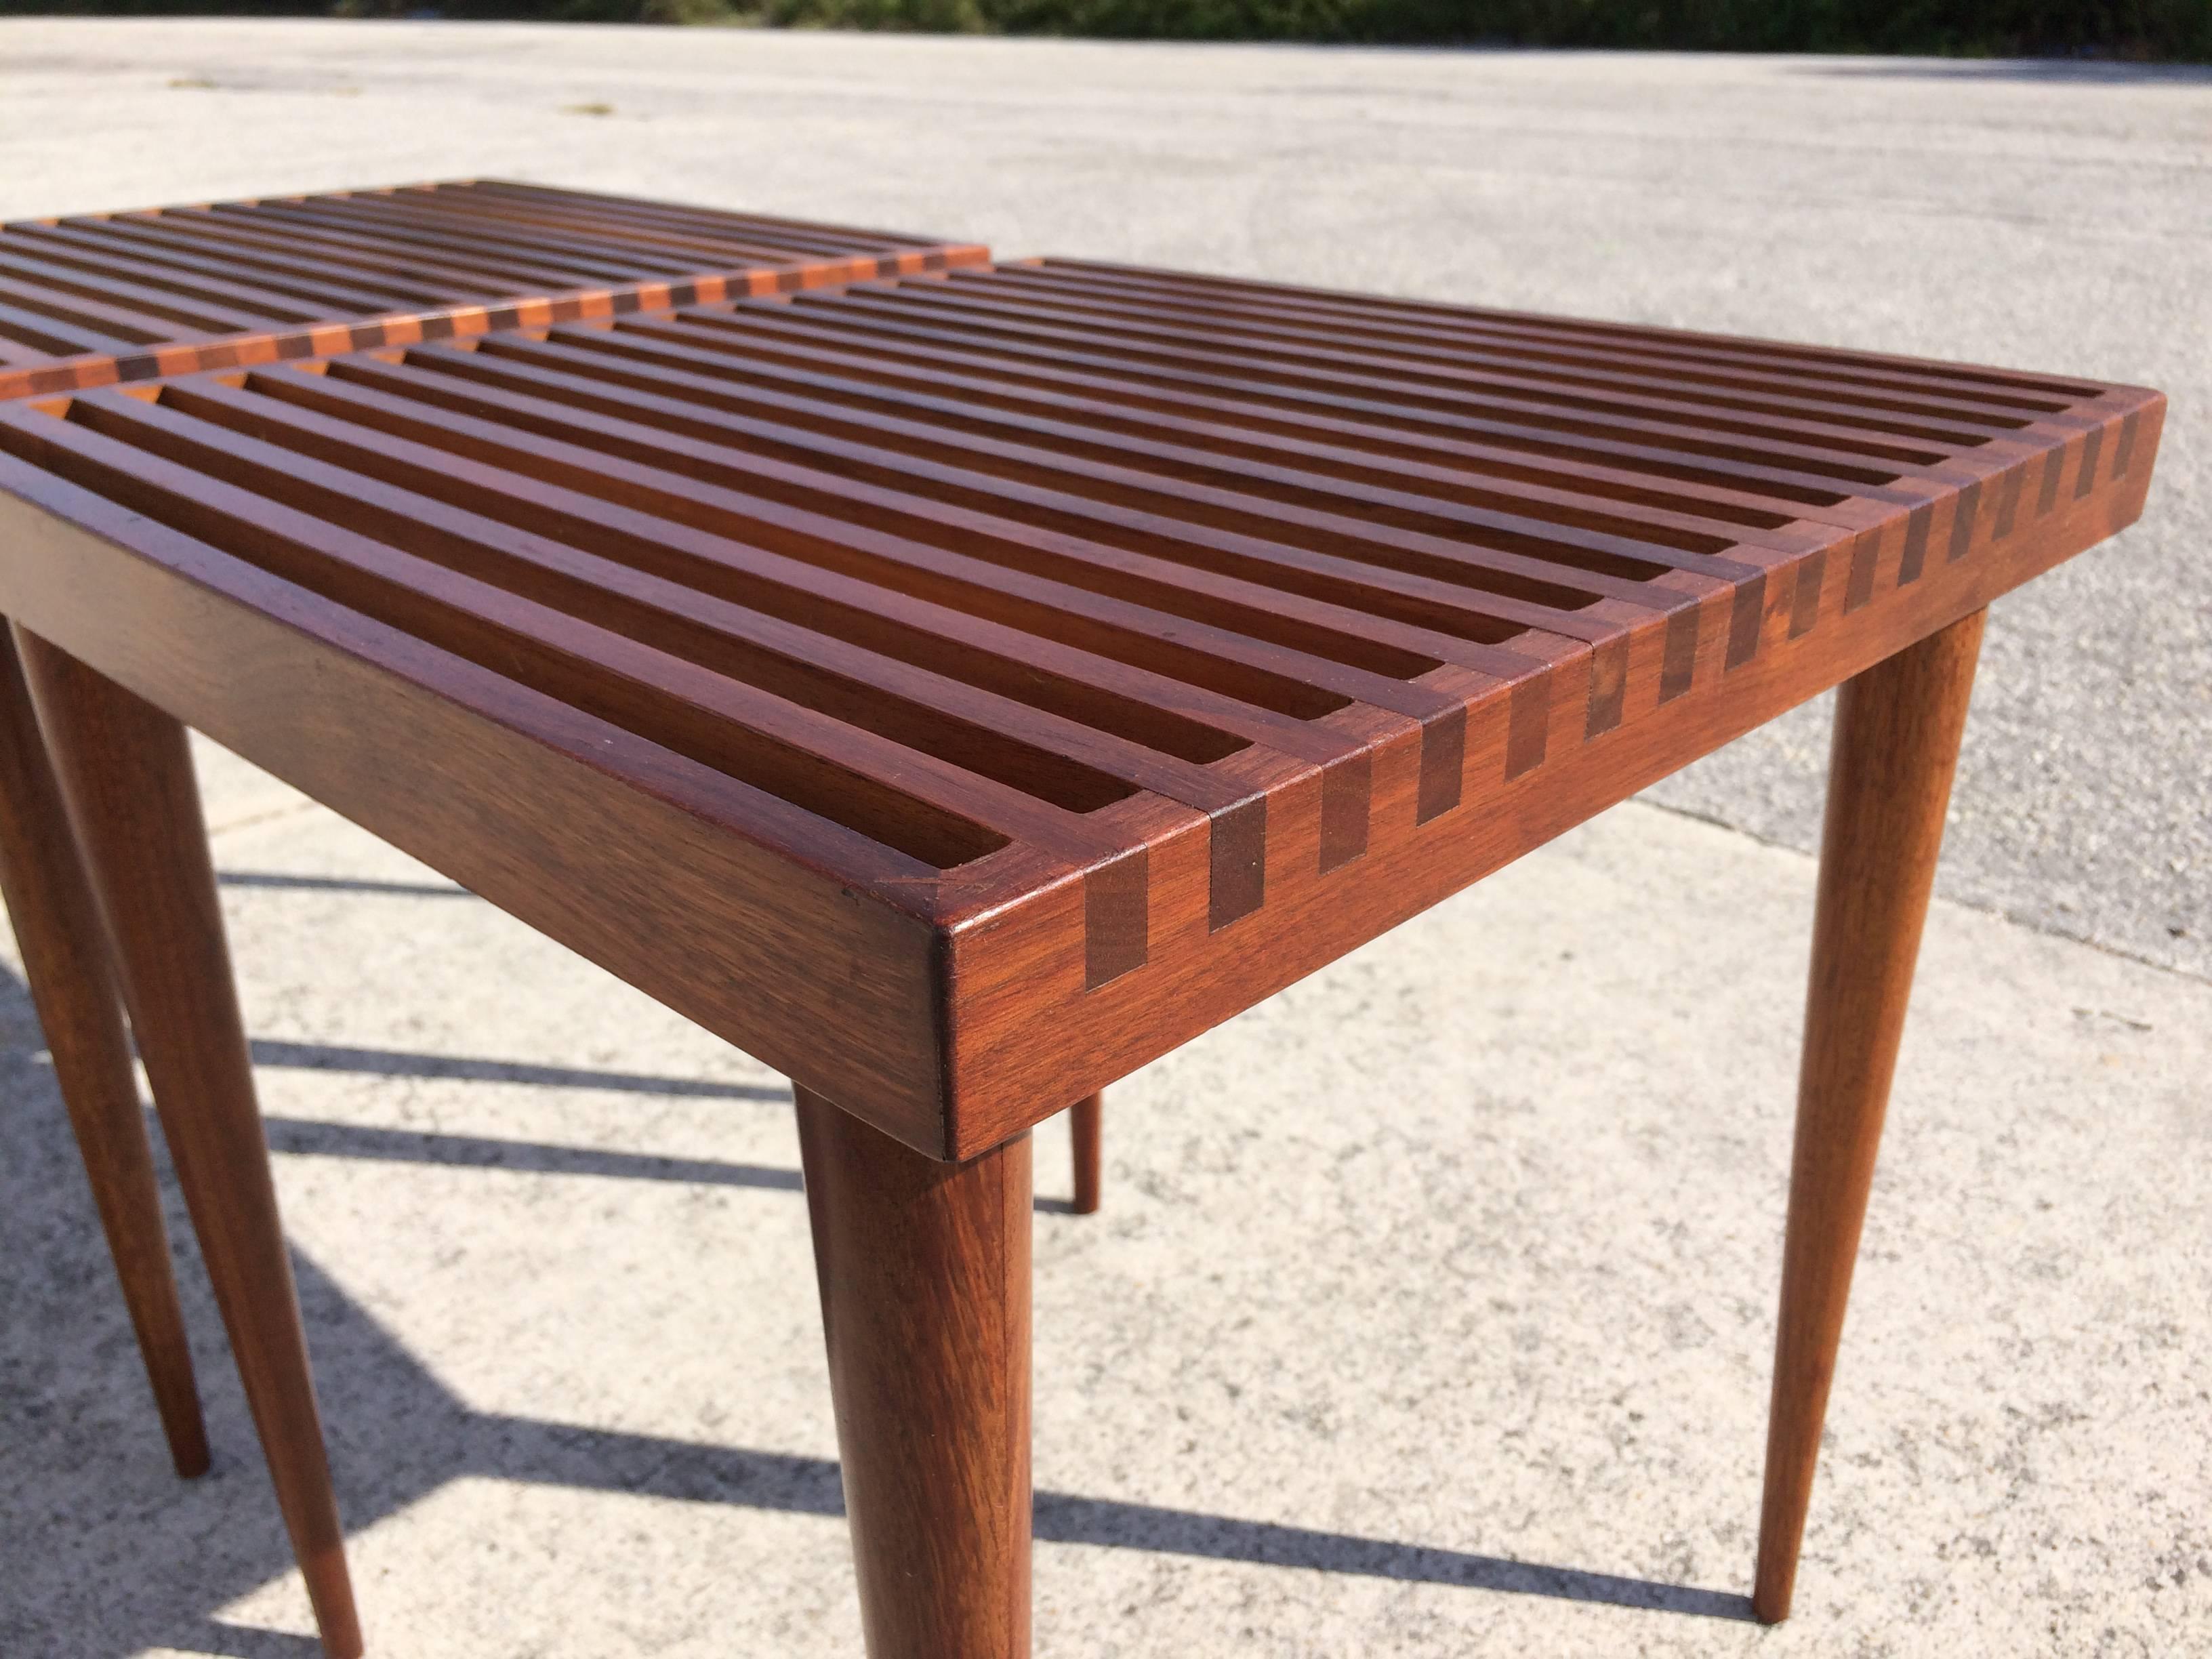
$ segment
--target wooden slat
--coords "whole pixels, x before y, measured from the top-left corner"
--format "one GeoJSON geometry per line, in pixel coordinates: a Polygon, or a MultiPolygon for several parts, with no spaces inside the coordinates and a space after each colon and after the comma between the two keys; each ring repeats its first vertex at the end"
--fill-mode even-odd
{"type": "Polygon", "coordinates": [[[1710,373],[1685,373],[1676,363],[1626,361],[1619,355],[1414,348],[1337,326],[1260,325],[1206,310],[1135,302],[1109,305],[1072,301],[1052,291],[1037,292],[1017,280],[989,285],[994,311],[1071,322],[1133,343],[1205,343],[1286,368],[1378,369],[1412,386],[1495,386],[1568,403],[1611,398],[1625,407],[1657,407],[1717,430],[1742,430],[1747,416],[1786,422],[1790,428],[1826,432],[1844,444],[1863,432],[1871,442],[1887,436],[1960,444],[2028,423],[2016,414],[1975,406],[1944,406],[1925,400],[1899,409],[1819,386],[1729,384],[1710,373]]]}
{"type": "Polygon", "coordinates": [[[197,254],[187,243],[148,228],[108,222],[88,226],[63,223],[12,227],[6,238],[47,259],[96,277],[112,276],[120,267],[146,284],[185,296],[236,305],[276,321],[310,321],[349,307],[371,315],[400,307],[410,296],[401,291],[366,286],[359,273],[328,272],[318,279],[284,276],[254,262],[197,254]]]}
{"type": "Polygon", "coordinates": [[[322,204],[258,203],[249,208],[214,210],[228,216],[246,216],[289,234],[296,230],[334,246],[398,247],[437,266],[467,270],[513,291],[541,292],[636,282],[653,269],[650,259],[599,252],[586,237],[557,238],[532,234],[530,228],[405,209],[370,198],[322,204]]]}
{"type": "Polygon", "coordinates": [[[1832,365],[1686,349],[1681,337],[1595,340],[1504,320],[1445,330],[1238,300],[1138,283],[1121,286],[1038,268],[1002,268],[1013,292],[1070,296],[1117,316],[1194,317],[1267,337],[1304,343],[1356,341],[1366,348],[1416,364],[1494,361],[1538,362],[1558,367],[1562,380],[1620,374],[1690,392],[1704,388],[1792,398],[1838,415],[1864,409],[2020,424],[2068,406],[2064,396],[1893,373],[1852,372],[1832,365]]]}
{"type": "MultiPolygon", "coordinates": [[[[1212,453],[1257,460],[1287,458],[1315,477],[1343,477],[1389,489],[1397,478],[1434,485],[1448,498],[1622,533],[1627,522],[1620,513],[1593,504],[1587,472],[1566,488],[1527,475],[1500,474],[1495,482],[1468,477],[1467,468],[1425,457],[1419,443],[1359,444],[1351,423],[1254,420],[1224,399],[1133,399],[1111,377],[1072,373],[1057,379],[1016,370],[983,356],[946,351],[854,353],[836,332],[811,337],[805,314],[780,315],[757,307],[729,319],[736,327],[710,328],[708,319],[672,320],[602,336],[597,349],[645,356],[664,341],[788,369],[834,371],[869,386],[927,395],[945,388],[956,391],[972,419],[1006,411],[1067,419],[1103,432],[1187,439],[1212,453]]],[[[1717,502],[1645,489],[1630,533],[1653,536],[1669,544],[1711,550],[1739,539],[1774,545],[1746,529],[1780,530],[1785,515],[1730,511],[1717,502]]]]}
{"type": "Polygon", "coordinates": [[[45,310],[33,310],[0,300],[0,342],[8,345],[13,361],[37,363],[61,355],[131,350],[136,343],[99,331],[80,321],[63,319],[45,310]]]}
{"type": "MultiPolygon", "coordinates": [[[[887,563],[935,576],[967,585],[980,603],[1008,596],[1039,626],[1027,603],[1158,638],[1169,656],[1218,652],[1224,690],[1294,714],[1322,714],[1354,698],[1398,699],[1394,675],[1415,675],[1446,659],[1420,654],[1423,646],[1455,653],[1450,639],[1365,620],[1357,611],[1313,603],[1061,535],[1024,531],[922,490],[902,491],[860,475],[865,453],[849,470],[816,466],[595,413],[563,397],[536,397],[444,373],[453,359],[426,350],[412,354],[407,370],[356,358],[337,365],[331,380],[390,394],[373,418],[398,420],[422,434],[453,434],[489,444],[520,467],[573,465],[578,483],[613,476],[666,513],[696,511],[699,521],[731,527],[797,555],[864,561],[879,580],[893,580],[887,563]],[[1191,625],[1178,629],[1159,618],[1162,611],[1191,625]]],[[[1469,665],[1510,669],[1516,658],[1474,647],[1469,665]]],[[[287,385],[281,396],[327,396],[287,385]]],[[[1204,672],[1199,662],[1184,659],[1184,672],[1204,672]]]]}
{"type": "Polygon", "coordinates": [[[984,250],[969,245],[484,180],[217,204],[0,225],[0,399],[44,395],[163,375],[483,332],[874,277],[945,270],[982,261],[984,250]]]}
{"type": "Polygon", "coordinates": [[[0,240],[0,276],[52,295],[126,305],[157,326],[211,333],[229,332],[280,319],[255,312],[194,299],[145,282],[118,277],[110,272],[88,272],[68,263],[39,257],[42,251],[12,240],[0,240]]]}
{"type": "Polygon", "coordinates": [[[710,234],[695,228],[676,229],[647,215],[626,215],[576,204],[526,204],[474,191],[464,198],[449,191],[401,190],[390,194],[389,206],[405,213],[408,222],[464,229],[470,239],[562,258],[599,261],[613,268],[641,265],[646,272],[673,261],[705,268],[754,263],[772,264],[809,254],[836,258],[848,246],[835,235],[710,234]]]}
{"type": "Polygon", "coordinates": [[[1401,422],[1410,433],[1477,436],[1540,455],[1609,457],[1662,478],[1747,484],[1783,501],[1833,507],[1855,493],[1881,501],[1893,498],[1877,488],[1893,482],[1895,473],[1778,443],[1723,443],[1656,422],[1577,420],[1561,412],[1500,398],[1459,404],[1432,398],[1394,398],[1387,379],[1372,392],[1361,385],[1293,384],[1249,371],[1232,356],[1211,363],[1201,354],[1093,355],[1096,337],[1082,330],[984,325],[975,318],[939,317],[927,308],[887,303],[901,296],[870,293],[854,297],[881,311],[881,319],[994,348],[1095,364],[1146,386],[1168,392],[1232,393],[1261,407],[1298,413],[1312,410],[1401,422]]]}
{"type": "Polygon", "coordinates": [[[484,289],[505,290],[511,283],[500,270],[447,266],[424,249],[392,242],[390,239],[310,234],[262,216],[234,216],[208,210],[176,209],[103,221],[67,221],[72,228],[96,228],[149,240],[159,234],[166,248],[184,247],[243,269],[268,268],[322,284],[349,278],[390,291],[398,301],[363,307],[349,302],[334,307],[329,314],[340,316],[358,309],[374,315],[385,311],[456,304],[484,289]]]}
{"type": "Polygon", "coordinates": [[[1152,388],[1109,358],[1072,350],[1030,351],[961,333],[844,312],[829,332],[802,307],[774,312],[758,308],[728,316],[699,313],[666,326],[699,332],[741,329],[758,350],[763,338],[788,339],[802,360],[864,334],[875,373],[891,379],[906,368],[927,380],[946,373],[973,373],[1025,391],[1078,395],[1104,390],[1126,416],[1188,414],[1233,430],[1330,439],[1358,453],[1418,459],[1440,454],[1455,469],[1565,491],[1574,500],[1613,499],[1769,529],[1784,528],[1797,518],[1855,525],[1866,521],[1849,500],[1823,492],[1819,501],[1764,498],[1724,482],[1638,475],[1632,462],[1611,463],[1600,450],[1551,454],[1451,435],[1447,429],[1401,421],[1394,426],[1307,405],[1293,410],[1192,383],[1152,388]]]}
{"type": "Polygon", "coordinates": [[[1936,381],[2045,393],[2076,401],[2093,397],[2099,388],[1975,366],[1608,322],[1594,321],[1286,286],[1237,278],[1069,260],[1030,261],[1024,267],[1073,273],[1088,281],[1139,280],[1173,291],[1248,295],[1288,312],[1310,309],[1337,319],[1404,318],[1419,326],[1448,334],[1504,326],[1521,328],[1542,337],[1593,340],[1696,361],[1744,361],[1831,368],[1866,369],[1936,381]]]}
{"type": "MultiPolygon", "coordinates": [[[[677,227],[695,234],[728,235],[730,217],[718,211],[652,200],[610,196],[489,179],[461,185],[431,185],[418,188],[442,193],[466,191],[473,198],[507,198],[555,206],[586,205],[616,222],[677,227]]],[[[896,273],[910,275],[937,267],[927,262],[942,246],[925,237],[871,230],[839,223],[775,216],[749,212],[742,216],[744,235],[823,252],[863,240],[902,251],[919,262],[896,273]]]]}
{"type": "Polygon", "coordinates": [[[1802,467],[1858,483],[1883,482],[1902,471],[1941,462],[1945,438],[1887,441],[1821,422],[1727,416],[1705,410],[1694,398],[1588,393],[1562,386],[1538,374],[1413,377],[1351,353],[1258,353],[1200,329],[1103,330],[1091,319],[1004,305],[974,285],[908,287],[872,297],[884,306],[953,313],[966,324],[997,328],[1016,337],[1106,343],[1139,362],[1170,370],[1194,365],[1233,369],[1286,395],[1385,396],[1400,404],[1445,415],[1510,412],[1529,422],[1569,432],[1664,434],[1671,446],[1695,454],[1790,457],[1802,467]]]}
{"type": "Polygon", "coordinates": [[[1343,752],[1304,722],[1158,675],[548,482],[544,477],[500,469],[370,427],[335,420],[306,405],[205,380],[179,384],[165,394],[164,404],[302,453],[340,459],[362,476],[386,480],[440,499],[465,501],[497,521],[574,542],[707,592],[733,597],[876,648],[1058,713],[1079,706],[1094,724],[1168,754],[1198,762],[1221,758],[1261,738],[1319,758],[1343,752]]]}
{"type": "MultiPolygon", "coordinates": [[[[973,1157],[1689,760],[2084,549],[2139,512],[2164,410],[2157,394],[2011,374],[1050,262],[508,327],[0,407],[0,479],[33,531],[0,547],[0,608],[349,811],[525,915],[853,1111],[936,1157],[973,1157]],[[498,744],[498,782],[441,765],[429,803],[368,741],[392,799],[366,798],[343,769],[346,729],[544,733],[550,784],[498,744]],[[601,823],[627,799],[683,804],[684,836],[617,850],[596,881],[587,844],[514,821],[501,789],[559,811],[553,788],[576,789],[601,823]],[[780,905],[772,958],[639,951],[623,930],[684,895],[759,937],[763,903],[780,905]],[[898,919],[871,994],[882,1032],[830,1012],[856,963],[849,905],[898,919]],[[522,837],[568,887],[556,908],[502,878],[501,836],[522,837]],[[679,864],[726,840],[735,890],[704,896],[679,864]],[[93,570],[132,595],[124,637],[83,587],[93,570]],[[264,680],[249,706],[220,652],[251,648],[264,680]],[[300,704],[289,720],[264,708],[270,683],[300,704]]],[[[444,186],[283,214],[301,226],[428,228],[449,248],[491,222],[525,227],[536,258],[565,212],[559,194],[501,185],[498,209],[453,234],[444,186]]],[[[592,202],[575,213],[579,258],[635,245],[696,252],[724,233],[687,210],[592,202]]],[[[832,232],[744,230],[779,246],[832,232]]]]}

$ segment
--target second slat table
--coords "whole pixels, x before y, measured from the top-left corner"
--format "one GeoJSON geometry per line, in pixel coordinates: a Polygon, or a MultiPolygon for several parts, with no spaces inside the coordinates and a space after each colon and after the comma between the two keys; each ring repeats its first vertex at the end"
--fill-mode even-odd
{"type": "Polygon", "coordinates": [[[50,393],[202,368],[232,367],[775,293],[832,283],[950,270],[983,263],[988,252],[978,245],[493,179],[473,179],[0,223],[0,398],[50,393]]]}
{"type": "MultiPolygon", "coordinates": [[[[705,300],[790,292],[823,283],[946,270],[981,262],[985,250],[970,244],[495,180],[469,180],[0,224],[0,402],[137,381],[166,373],[301,359],[376,345],[473,337],[492,329],[630,314],[705,300]]],[[[0,633],[0,878],[36,1005],[179,1472],[192,1476],[207,1468],[209,1454],[125,1027],[116,1006],[93,893],[85,884],[13,645],[0,633]]],[[[302,1345],[280,1329],[240,1346],[283,1358],[247,1374],[264,1430],[307,1449],[320,1443],[302,1345]]],[[[286,1504],[304,1559],[320,1551],[321,1572],[311,1569],[326,1631],[343,1631],[351,1618],[332,1510],[286,1504]]],[[[242,1296],[222,1228],[194,1207],[228,1320],[234,1325],[242,1296]]],[[[173,1142],[194,1139],[156,1090],[173,1142]]],[[[289,1308],[289,1279],[266,1304],[289,1308]]],[[[273,1199],[255,1224],[274,1231],[273,1199]]]]}

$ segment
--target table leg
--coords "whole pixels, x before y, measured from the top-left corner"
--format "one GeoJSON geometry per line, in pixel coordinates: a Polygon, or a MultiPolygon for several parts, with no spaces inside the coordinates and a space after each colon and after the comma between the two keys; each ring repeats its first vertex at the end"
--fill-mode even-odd
{"type": "Polygon", "coordinates": [[[847,1501],[869,1659],[1025,1659],[1030,1651],[1031,1157],[1026,1135],[962,1165],[932,1161],[803,1088],[795,1091],[847,1501]]]}
{"type": "Polygon", "coordinates": [[[1103,1094],[1093,1094],[1077,1103],[1072,1109],[1070,1121],[1073,1152],[1073,1210],[1079,1214],[1096,1213],[1101,1204],[1103,1119],[1103,1094]]]}
{"type": "Polygon", "coordinates": [[[0,893],[11,919],[32,994],[178,1474],[189,1479],[206,1471],[209,1450],[129,1042],[94,903],[11,636],[0,623],[0,893]]]}
{"type": "Polygon", "coordinates": [[[356,1659],[362,1649],[296,1296],[288,1258],[185,734],[178,721],[20,628],[15,636],[118,967],[156,1104],[327,1651],[332,1659],[356,1659]]]}
{"type": "Polygon", "coordinates": [[[1983,629],[1978,611],[1859,674],[1842,688],[1837,714],[1820,873],[1753,1605],[1759,1620],[1776,1623],[1788,1615],[1841,1329],[1983,629]]]}

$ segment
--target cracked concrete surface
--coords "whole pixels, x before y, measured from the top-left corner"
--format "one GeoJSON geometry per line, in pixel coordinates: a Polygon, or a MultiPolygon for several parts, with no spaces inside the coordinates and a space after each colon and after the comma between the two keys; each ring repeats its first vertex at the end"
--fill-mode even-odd
{"type": "MultiPolygon", "coordinates": [[[[2212,1651],[2212,1101],[2206,907],[2208,689],[2200,438],[2208,301],[2190,266],[2205,228],[2212,84],[2192,72],[1202,49],[611,31],[0,22],[0,212],[14,213],[490,171],[1275,276],[2006,360],[2153,382],[2177,398],[2146,524],[1996,612],[1946,862],[1946,890],[2038,924],[1940,902],[1930,922],[1792,1623],[1769,1632],[1745,1622],[1772,1320],[1823,715],[1804,710],[1656,792],[1731,829],[1640,803],[1620,809],[1139,1075],[1112,1097],[1104,1214],[1066,1215],[1063,1132],[1041,1133],[1037,1270],[1038,1651],[1054,1655],[2165,1656],[2212,1651]]],[[[234,759],[203,746],[203,777],[373,1653],[415,1656],[843,1655],[858,1647],[787,1097],[781,1080],[234,759]]],[[[218,1462],[201,1483],[172,1478],[26,997],[0,981],[0,1656],[311,1656],[307,1616],[182,1213],[172,1217],[218,1462]]]]}

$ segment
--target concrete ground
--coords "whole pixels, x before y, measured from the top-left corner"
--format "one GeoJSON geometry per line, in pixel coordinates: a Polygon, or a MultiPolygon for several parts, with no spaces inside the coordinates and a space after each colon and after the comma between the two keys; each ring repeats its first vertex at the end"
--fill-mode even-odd
{"type": "MultiPolygon", "coordinates": [[[[1992,359],[2160,384],[2176,395],[2160,487],[2142,527],[1997,609],[1946,864],[1928,939],[1793,1622],[1771,1632],[1746,1622],[1822,731],[1817,708],[1733,748],[1146,1071],[1113,1096],[1104,1215],[1065,1214],[1064,1135],[1041,1134],[1037,1276],[1038,1650],[1044,1655],[2139,1656],[2212,1652],[2212,978],[2209,615],[2203,491],[2212,81],[2108,69],[1218,50],[639,31],[0,22],[0,215],[491,171],[973,235],[996,243],[1992,359]]],[[[204,750],[203,775],[373,1652],[387,1656],[847,1655],[858,1644],[787,1095],[782,1081],[234,760],[204,750]]],[[[173,1217],[218,1461],[201,1483],[172,1478],[25,996],[0,977],[0,1656],[307,1657],[308,1622],[194,1249],[173,1217]]]]}

